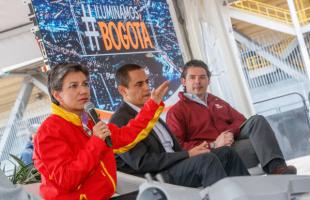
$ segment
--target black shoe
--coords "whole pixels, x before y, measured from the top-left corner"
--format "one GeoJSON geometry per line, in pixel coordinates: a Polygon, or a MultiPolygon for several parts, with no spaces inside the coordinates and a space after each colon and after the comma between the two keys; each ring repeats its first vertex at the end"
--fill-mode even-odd
{"type": "Polygon", "coordinates": [[[295,167],[291,165],[287,166],[280,166],[271,171],[271,174],[279,174],[277,175],[286,174],[297,174],[297,170],[296,167],[295,167]]]}

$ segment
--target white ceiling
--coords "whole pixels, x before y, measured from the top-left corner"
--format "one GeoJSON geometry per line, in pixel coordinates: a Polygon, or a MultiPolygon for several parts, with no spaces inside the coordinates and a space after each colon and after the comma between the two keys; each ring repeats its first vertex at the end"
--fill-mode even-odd
{"type": "Polygon", "coordinates": [[[0,33],[6,30],[26,24],[30,22],[28,18],[28,15],[29,11],[28,6],[23,3],[25,1],[21,0],[0,0],[0,33]]]}
{"type": "MultiPolygon", "coordinates": [[[[11,72],[16,73],[28,73],[29,70],[40,70],[40,66],[43,66],[42,57],[33,33],[30,30],[32,26],[28,17],[29,10],[28,5],[24,4],[24,0],[0,0],[0,91],[0,120],[7,120],[10,111],[13,106],[18,94],[23,80],[23,76],[15,76],[7,75],[3,76],[3,73],[11,74],[11,72]]],[[[42,92],[35,88],[32,93],[31,98],[29,102],[30,104],[36,101],[35,95],[42,92]]]]}
{"type": "Polygon", "coordinates": [[[33,60],[43,59],[34,35],[31,31],[31,27],[33,26],[28,17],[28,15],[30,12],[28,5],[24,3],[25,0],[0,0],[0,57],[1,55],[0,64],[0,78],[3,73],[9,71],[13,71],[20,67],[20,69],[26,65],[31,68],[33,63],[28,64],[33,60]]]}

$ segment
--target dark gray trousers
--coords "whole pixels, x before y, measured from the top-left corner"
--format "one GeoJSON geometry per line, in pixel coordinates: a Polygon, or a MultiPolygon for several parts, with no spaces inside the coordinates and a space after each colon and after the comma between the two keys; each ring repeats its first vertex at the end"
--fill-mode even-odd
{"type": "Polygon", "coordinates": [[[136,200],[139,191],[137,191],[139,190],[135,191],[125,194],[123,194],[119,196],[116,196],[109,199],[112,200],[136,200]]]}
{"type": "Polygon", "coordinates": [[[248,119],[241,129],[240,135],[235,139],[235,142],[232,147],[236,150],[243,161],[248,168],[253,167],[260,163],[262,167],[265,167],[272,159],[279,158],[284,160],[284,158],[274,134],[274,132],[266,119],[262,116],[258,115],[254,115],[248,119]]]}
{"type": "Polygon", "coordinates": [[[165,181],[169,183],[179,185],[191,187],[209,186],[221,179],[227,176],[236,176],[249,175],[246,167],[236,152],[230,147],[222,147],[214,150],[210,153],[207,153],[188,158],[177,163],[164,172],[161,172],[165,181]]]}

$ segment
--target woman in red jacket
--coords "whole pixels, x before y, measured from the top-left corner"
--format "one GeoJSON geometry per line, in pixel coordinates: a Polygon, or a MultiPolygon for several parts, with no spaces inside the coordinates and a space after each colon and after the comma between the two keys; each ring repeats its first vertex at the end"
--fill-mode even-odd
{"type": "Polygon", "coordinates": [[[78,64],[65,64],[54,67],[48,74],[48,88],[52,103],[51,109],[52,113],[42,124],[34,141],[34,163],[36,167],[42,175],[42,182],[40,188],[40,193],[44,199],[55,199],[59,200],[64,199],[85,199],[89,200],[96,199],[100,200],[104,199],[108,199],[114,194],[116,187],[116,165],[114,157],[114,153],[121,153],[127,151],[140,141],[147,137],[150,131],[153,127],[163,109],[163,104],[161,100],[168,87],[168,82],[165,82],[152,92],[152,97],[141,111],[138,117],[128,123],[126,126],[119,128],[113,124],[106,124],[102,121],[95,124],[90,120],[84,110],[84,104],[90,100],[89,77],[88,69],[78,64]],[[108,147],[105,142],[105,138],[110,135],[112,142],[112,147],[108,147]]]}

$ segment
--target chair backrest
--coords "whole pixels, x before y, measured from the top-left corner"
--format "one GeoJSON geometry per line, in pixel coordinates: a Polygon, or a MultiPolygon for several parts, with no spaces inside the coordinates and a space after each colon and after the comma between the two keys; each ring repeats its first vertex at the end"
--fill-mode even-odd
{"type": "Polygon", "coordinates": [[[31,184],[21,185],[25,190],[26,191],[35,195],[39,197],[40,196],[39,192],[40,194],[40,183],[35,183],[31,184]]]}
{"type": "MultiPolygon", "coordinates": [[[[146,182],[146,179],[128,174],[123,173],[118,171],[117,174],[117,178],[118,178],[117,182],[117,186],[116,193],[119,194],[123,194],[138,190],[140,185],[145,182],[146,182]]],[[[22,185],[23,188],[28,192],[36,195],[39,196],[39,189],[40,183],[33,183],[35,184],[30,184],[22,185]]]]}
{"type": "Polygon", "coordinates": [[[212,187],[207,188],[209,200],[233,200],[242,200],[249,199],[253,200],[268,199],[278,200],[291,199],[310,199],[310,176],[284,175],[286,176],[272,175],[266,176],[254,176],[232,177],[228,177],[221,180],[211,186],[212,187]],[[223,192],[223,188],[225,188],[225,192],[223,192]]]}
{"type": "Polygon", "coordinates": [[[123,194],[131,192],[138,190],[140,185],[145,182],[146,182],[146,179],[132,175],[117,171],[117,186],[116,193],[119,194],[123,194]]]}
{"type": "Polygon", "coordinates": [[[305,98],[301,94],[297,93],[290,93],[276,97],[259,102],[254,103],[259,104],[264,103],[264,105],[272,104],[272,101],[277,101],[279,102],[288,100],[284,98],[291,98],[299,101],[294,108],[288,109],[284,109],[283,110],[284,106],[278,108],[278,112],[271,115],[265,116],[268,121],[273,129],[281,149],[286,159],[290,159],[305,155],[310,153],[310,129],[309,110],[305,98]]]}

